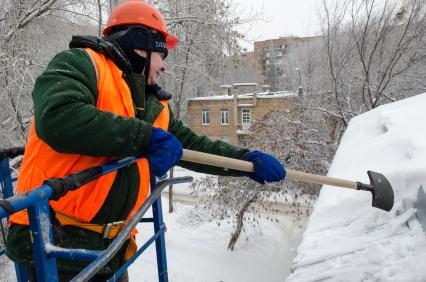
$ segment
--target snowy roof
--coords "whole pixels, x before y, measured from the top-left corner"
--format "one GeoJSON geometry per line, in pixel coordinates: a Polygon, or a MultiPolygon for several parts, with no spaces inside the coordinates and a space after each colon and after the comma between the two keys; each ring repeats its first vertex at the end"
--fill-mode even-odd
{"type": "Polygon", "coordinates": [[[372,193],[328,186],[323,186],[298,249],[298,253],[293,262],[292,272],[287,281],[426,281],[426,237],[416,216],[415,204],[420,186],[426,187],[426,132],[423,128],[426,117],[426,93],[411,98],[383,106],[352,119],[343,137],[328,173],[329,176],[368,183],[367,170],[379,171],[390,181],[395,194],[395,205],[389,213],[371,206],[372,193]]]}
{"type": "MultiPolygon", "coordinates": [[[[257,98],[260,99],[276,99],[281,98],[296,97],[297,93],[290,91],[280,91],[276,92],[262,92],[257,94],[257,98]]],[[[232,100],[234,96],[226,95],[215,95],[217,96],[196,97],[188,99],[190,101],[201,101],[220,100],[232,100]]],[[[252,99],[253,97],[253,93],[248,93],[246,94],[242,94],[238,95],[238,99],[252,99]]]]}
{"type": "Polygon", "coordinates": [[[234,83],[233,86],[236,87],[251,87],[256,86],[259,84],[255,83],[234,83]]]}

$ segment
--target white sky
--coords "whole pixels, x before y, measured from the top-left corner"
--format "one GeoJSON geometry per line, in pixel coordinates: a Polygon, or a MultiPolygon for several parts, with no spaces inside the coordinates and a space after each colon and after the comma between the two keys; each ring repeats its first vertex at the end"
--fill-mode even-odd
{"type": "MultiPolygon", "coordinates": [[[[231,0],[237,5],[237,12],[244,16],[250,13],[250,11],[263,11],[263,21],[259,21],[241,26],[238,30],[246,35],[250,42],[276,38],[280,36],[288,36],[292,35],[299,36],[305,36],[318,34],[320,29],[317,15],[317,11],[322,1],[316,0],[231,0]]],[[[249,51],[253,49],[252,44],[244,43],[243,46],[249,49],[249,51]]]]}

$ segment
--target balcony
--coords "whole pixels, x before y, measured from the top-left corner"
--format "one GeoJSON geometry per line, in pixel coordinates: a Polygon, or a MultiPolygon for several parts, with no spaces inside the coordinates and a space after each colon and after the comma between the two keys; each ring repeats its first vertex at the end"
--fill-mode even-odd
{"type": "Polygon", "coordinates": [[[236,134],[239,135],[247,135],[251,134],[250,128],[251,124],[245,123],[243,124],[239,124],[237,125],[237,129],[236,134]]]}

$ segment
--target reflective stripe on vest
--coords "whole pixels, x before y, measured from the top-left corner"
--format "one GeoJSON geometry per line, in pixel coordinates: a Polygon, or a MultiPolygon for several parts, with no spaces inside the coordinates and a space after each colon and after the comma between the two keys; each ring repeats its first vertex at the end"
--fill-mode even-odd
{"type": "MultiPolygon", "coordinates": [[[[18,177],[17,192],[22,193],[42,185],[44,180],[53,177],[62,177],[74,172],[111,161],[109,157],[94,157],[75,154],[63,154],[55,151],[45,143],[37,136],[33,119],[21,169],[18,177]]],[[[126,117],[136,117],[129,87],[122,77],[122,71],[110,60],[103,55],[90,49],[85,49],[94,63],[98,79],[98,92],[97,109],[126,117]]],[[[74,191],[69,192],[58,201],[50,201],[52,208],[76,218],[84,222],[90,222],[102,206],[108,194],[116,176],[116,170],[91,182],[74,191]]],[[[150,178],[148,160],[144,158],[137,162],[140,178],[139,193],[135,204],[128,217],[129,219],[144,202],[149,192],[150,178]]],[[[169,120],[169,110],[167,101],[160,101],[164,107],[152,126],[168,130],[169,120]]],[[[11,215],[10,223],[28,224],[28,218],[26,210],[11,215]]]]}

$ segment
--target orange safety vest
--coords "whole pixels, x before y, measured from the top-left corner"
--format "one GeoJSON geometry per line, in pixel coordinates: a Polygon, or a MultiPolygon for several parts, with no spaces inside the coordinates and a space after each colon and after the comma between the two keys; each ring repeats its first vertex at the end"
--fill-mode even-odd
{"type": "MultiPolygon", "coordinates": [[[[57,152],[50,147],[37,136],[33,119],[21,169],[18,177],[17,192],[23,193],[42,185],[45,179],[63,177],[71,173],[94,166],[105,164],[113,159],[106,157],[94,157],[75,154],[65,154],[57,152]]],[[[101,111],[108,111],[126,117],[136,117],[129,87],[122,77],[122,71],[111,61],[102,54],[89,49],[85,49],[95,66],[98,80],[98,92],[97,109],[101,111]]],[[[110,190],[116,176],[116,170],[91,182],[74,191],[69,192],[57,201],[50,201],[50,205],[55,210],[73,217],[84,222],[90,222],[101,208],[110,190]]],[[[137,161],[140,178],[139,192],[135,205],[127,218],[131,218],[146,199],[149,193],[150,177],[148,160],[144,158],[137,161]]],[[[164,107],[152,126],[168,130],[170,115],[167,101],[160,101],[164,107]]],[[[10,219],[10,223],[29,224],[27,210],[14,213],[10,219]]]]}

